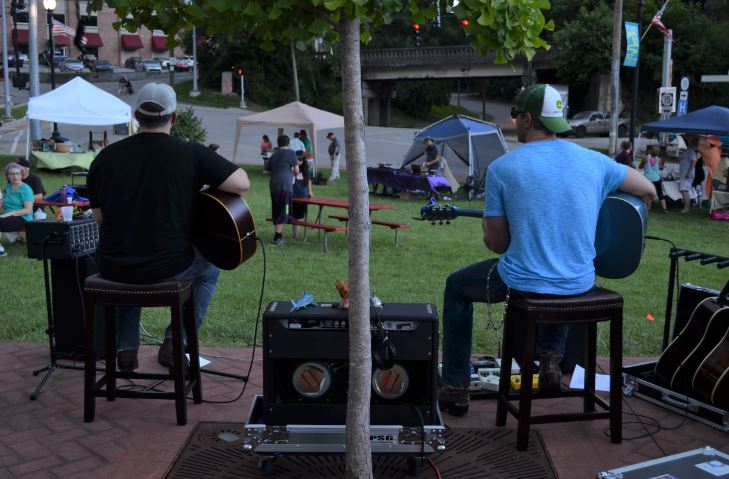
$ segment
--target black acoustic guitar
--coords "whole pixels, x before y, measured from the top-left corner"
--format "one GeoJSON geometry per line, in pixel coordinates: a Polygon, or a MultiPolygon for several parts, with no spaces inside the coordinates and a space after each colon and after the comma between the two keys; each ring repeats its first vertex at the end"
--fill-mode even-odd
{"type": "Polygon", "coordinates": [[[729,281],[718,297],[705,299],[697,305],[687,323],[679,335],[673,340],[662,354],[656,365],[656,375],[670,384],[673,390],[686,394],[696,393],[714,403],[714,397],[725,406],[729,403],[727,385],[722,378],[729,365],[729,354],[725,353],[727,338],[729,331],[729,281]]]}
{"type": "MultiPolygon", "coordinates": [[[[597,224],[595,243],[596,256],[594,260],[595,269],[598,276],[610,279],[617,279],[624,278],[632,274],[639,266],[644,246],[644,239],[647,232],[647,209],[645,203],[640,199],[632,195],[617,191],[606,198],[601,207],[597,224]]],[[[435,204],[421,208],[421,219],[430,221],[434,224],[447,224],[453,219],[460,216],[483,218],[483,209],[460,208],[448,205],[443,206],[435,204]]]]}
{"type": "Polygon", "coordinates": [[[254,221],[249,208],[244,199],[237,195],[214,189],[207,189],[200,192],[197,203],[197,209],[193,226],[193,242],[204,257],[214,265],[225,270],[233,270],[254,255],[256,251],[256,230],[254,221]]]}

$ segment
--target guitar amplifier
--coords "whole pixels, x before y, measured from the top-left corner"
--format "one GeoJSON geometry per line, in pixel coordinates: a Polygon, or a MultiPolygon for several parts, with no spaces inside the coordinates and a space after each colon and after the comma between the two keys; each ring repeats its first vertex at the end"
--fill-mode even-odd
{"type": "Polygon", "coordinates": [[[30,221],[25,224],[27,240],[27,254],[29,258],[44,259],[44,241],[45,243],[45,258],[50,259],[72,259],[82,256],[87,256],[95,253],[99,239],[99,233],[98,224],[91,218],[86,219],[76,219],[70,222],[60,222],[54,219],[30,221]]]}
{"type": "MultiPolygon", "coordinates": [[[[317,306],[293,311],[289,301],[277,301],[269,304],[263,317],[263,417],[267,425],[308,424],[330,425],[346,423],[349,364],[348,332],[349,328],[348,311],[338,308],[338,303],[321,303],[317,306]]],[[[370,415],[372,425],[397,424],[409,426],[433,425],[439,422],[436,398],[438,343],[438,319],[435,305],[428,304],[384,303],[382,307],[371,312],[373,342],[378,341],[376,318],[380,319],[395,349],[394,366],[388,369],[373,367],[370,415]]]]}

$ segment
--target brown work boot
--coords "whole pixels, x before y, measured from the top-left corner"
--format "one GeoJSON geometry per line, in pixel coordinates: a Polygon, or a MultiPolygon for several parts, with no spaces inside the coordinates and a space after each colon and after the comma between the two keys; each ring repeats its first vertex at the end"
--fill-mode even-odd
{"type": "Polygon", "coordinates": [[[126,372],[132,372],[139,368],[138,357],[138,350],[125,350],[117,352],[117,364],[119,371],[126,372]]]}
{"type": "Polygon", "coordinates": [[[562,356],[554,352],[540,353],[539,380],[539,388],[543,391],[559,391],[561,388],[561,384],[562,372],[560,366],[562,360],[562,356]]]}
{"type": "Polygon", "coordinates": [[[470,396],[468,388],[457,387],[446,385],[442,385],[437,396],[439,408],[454,416],[463,416],[469,411],[469,402],[470,396]]]}

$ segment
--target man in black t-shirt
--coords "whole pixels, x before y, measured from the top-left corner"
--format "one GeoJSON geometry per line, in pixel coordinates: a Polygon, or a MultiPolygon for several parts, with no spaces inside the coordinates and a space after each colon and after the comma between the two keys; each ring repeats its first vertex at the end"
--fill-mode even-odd
{"type": "MultiPolygon", "coordinates": [[[[135,117],[140,125],[138,133],[104,148],[92,162],[88,177],[89,197],[94,218],[100,226],[100,238],[96,258],[99,273],[110,280],[134,284],[147,284],[170,280],[192,280],[196,325],[200,327],[213,294],[220,271],[201,256],[191,241],[193,217],[198,191],[206,184],[226,192],[242,195],[249,189],[249,181],[245,172],[204,145],[186,142],[169,134],[176,119],[176,98],[174,90],[166,84],[150,83],[140,90],[135,103],[135,117]]],[[[117,344],[119,369],[128,371],[137,368],[140,308],[117,308],[117,344]]],[[[168,326],[158,357],[160,364],[170,367],[172,363],[172,333],[168,326]]]]}
{"type": "Polygon", "coordinates": [[[33,191],[34,197],[34,201],[42,201],[46,192],[43,186],[41,178],[34,174],[30,173],[30,163],[23,157],[18,157],[16,163],[22,167],[23,176],[22,181],[29,186],[30,186],[33,191]]]}

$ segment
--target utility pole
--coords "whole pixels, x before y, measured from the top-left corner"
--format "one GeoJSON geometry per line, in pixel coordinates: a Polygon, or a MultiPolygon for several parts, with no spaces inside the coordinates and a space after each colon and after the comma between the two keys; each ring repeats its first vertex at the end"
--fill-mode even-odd
{"type": "MultiPolygon", "coordinates": [[[[632,103],[630,119],[630,136],[629,140],[633,145],[635,137],[635,127],[636,111],[638,107],[639,79],[640,51],[639,51],[635,68],[634,69],[633,84],[632,99],[632,103]]],[[[641,38],[642,20],[642,9],[644,4],[644,0],[637,0],[637,16],[638,38],[641,38]]],[[[634,147],[632,151],[633,159],[637,148],[634,147]]]]}
{"type": "MultiPolygon", "coordinates": [[[[12,104],[10,95],[9,84],[8,57],[6,23],[6,0],[1,0],[0,2],[2,25],[1,31],[2,37],[2,66],[3,70],[4,92],[5,117],[9,118],[12,114],[12,104]]],[[[16,54],[15,59],[16,64],[19,64],[19,60],[16,54]]]]}
{"type": "MultiPolygon", "coordinates": [[[[661,85],[664,87],[670,87],[672,83],[672,42],[670,38],[664,35],[663,38],[663,49],[662,80],[661,85]]],[[[663,146],[667,144],[667,133],[663,132],[660,137],[660,142],[663,146]]],[[[661,113],[661,118],[666,119],[670,117],[670,113],[661,113]]],[[[669,32],[673,33],[670,29],[669,32]]]]}
{"type": "Polygon", "coordinates": [[[609,155],[614,156],[617,151],[618,128],[620,109],[620,64],[623,2],[620,0],[616,0],[614,9],[613,28],[612,50],[611,73],[611,122],[609,136],[609,155]]]}
{"type": "Polygon", "coordinates": [[[197,27],[193,26],[192,31],[192,40],[193,62],[193,85],[192,89],[189,94],[190,97],[196,97],[200,95],[200,92],[198,88],[198,72],[197,49],[197,39],[196,28],[197,27]]]}
{"type": "MultiPolygon", "coordinates": [[[[28,6],[29,46],[29,72],[30,76],[29,93],[30,98],[40,95],[39,70],[38,39],[38,28],[37,24],[38,16],[38,8],[37,4],[38,0],[29,0],[28,6]]],[[[42,134],[40,120],[30,120],[30,140],[37,140],[41,138],[42,134]]],[[[51,52],[51,61],[53,61],[53,52],[51,52]]]]}

